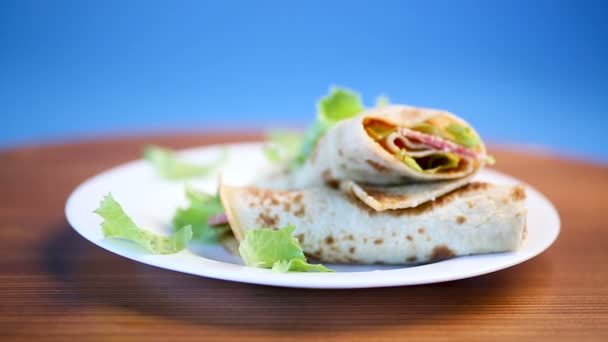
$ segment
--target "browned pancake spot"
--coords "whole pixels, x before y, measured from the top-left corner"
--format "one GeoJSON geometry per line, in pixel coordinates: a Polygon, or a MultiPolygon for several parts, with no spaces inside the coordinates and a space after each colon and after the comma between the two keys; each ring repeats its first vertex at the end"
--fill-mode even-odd
{"type": "Polygon", "coordinates": [[[294,203],[299,204],[301,203],[303,197],[302,193],[298,193],[294,196],[293,201],[294,203]]]}
{"type": "Polygon", "coordinates": [[[284,209],[287,213],[288,212],[291,210],[291,204],[289,202],[285,202],[283,203],[284,209]]]}
{"type": "Polygon", "coordinates": [[[301,217],[305,215],[305,207],[302,205],[298,210],[294,212],[294,215],[298,217],[301,217]]]}
{"type": "Polygon", "coordinates": [[[363,241],[365,243],[369,242],[368,241],[368,238],[364,238],[363,241]]]}
{"type": "Polygon", "coordinates": [[[264,205],[264,203],[269,203],[272,205],[277,205],[284,204],[286,200],[290,197],[298,198],[301,200],[303,194],[299,193],[294,194],[293,192],[285,191],[277,191],[265,189],[254,187],[248,187],[244,190],[253,197],[259,201],[256,203],[250,202],[250,206],[259,205],[264,205]]]}
{"type": "Polygon", "coordinates": [[[368,159],[364,161],[377,171],[381,173],[387,172],[389,170],[386,166],[379,164],[379,163],[369,159],[368,159]]]}
{"type": "Polygon", "coordinates": [[[462,224],[466,222],[467,220],[468,219],[464,216],[460,215],[456,217],[456,221],[458,224],[462,224]]]}
{"type": "Polygon", "coordinates": [[[320,248],[318,249],[314,252],[314,255],[318,258],[320,258],[323,254],[323,249],[320,248]]]}
{"type": "Polygon", "coordinates": [[[258,220],[257,218],[258,223],[259,223],[265,227],[272,228],[276,226],[279,220],[278,215],[271,216],[269,213],[263,212],[258,215],[258,220]]]}
{"type": "Polygon", "coordinates": [[[379,238],[374,240],[374,244],[379,245],[383,243],[383,239],[379,238]]]}
{"type": "Polygon", "coordinates": [[[261,189],[254,187],[247,187],[245,190],[246,192],[255,197],[260,197],[261,189]]]}
{"type": "Polygon", "coordinates": [[[325,242],[329,245],[333,244],[335,241],[333,237],[333,236],[330,235],[325,238],[325,242]]]}
{"type": "Polygon", "coordinates": [[[459,197],[471,192],[479,191],[487,189],[491,187],[490,183],[476,182],[472,182],[467,185],[457,189],[449,193],[439,197],[433,201],[429,201],[416,207],[412,208],[389,210],[383,211],[389,214],[396,216],[415,215],[420,215],[432,210],[447,206],[450,203],[459,197]]]}
{"type": "Polygon", "coordinates": [[[327,169],[322,172],[321,177],[324,182],[327,186],[331,188],[336,189],[339,187],[339,181],[332,177],[331,170],[327,169]]]}
{"type": "Polygon", "coordinates": [[[511,193],[511,198],[515,201],[521,201],[526,199],[526,193],[524,188],[520,185],[519,185],[515,187],[511,193]]]}
{"type": "Polygon", "coordinates": [[[407,235],[406,238],[408,241],[413,241],[413,239],[411,235],[407,235]]]}
{"type": "Polygon", "coordinates": [[[410,198],[405,194],[398,194],[388,193],[384,190],[380,188],[374,187],[370,187],[360,186],[361,188],[366,194],[380,202],[391,202],[404,201],[410,198]]]}
{"type": "Polygon", "coordinates": [[[299,243],[303,243],[304,241],[304,235],[302,234],[297,234],[296,237],[298,239],[299,243]]]}
{"type": "Polygon", "coordinates": [[[346,237],[346,241],[347,240],[353,241],[354,240],[354,236],[352,234],[348,234],[346,237]]]}
{"type": "Polygon", "coordinates": [[[454,252],[445,245],[437,245],[433,250],[431,254],[430,259],[432,261],[436,261],[443,260],[451,258],[455,256],[454,252]]]}
{"type": "Polygon", "coordinates": [[[425,234],[425,228],[421,227],[417,229],[418,233],[422,235],[425,234]]]}
{"type": "Polygon", "coordinates": [[[407,263],[412,263],[417,261],[417,257],[415,256],[409,256],[411,257],[407,257],[406,260],[407,263]]]}
{"type": "Polygon", "coordinates": [[[396,237],[397,235],[397,233],[393,231],[391,234],[392,237],[396,237]]]}
{"type": "Polygon", "coordinates": [[[355,247],[350,247],[349,249],[349,253],[354,254],[355,252],[355,247]]]}
{"type": "Polygon", "coordinates": [[[475,208],[474,207],[475,205],[473,201],[467,201],[466,203],[469,209],[475,208]]]}

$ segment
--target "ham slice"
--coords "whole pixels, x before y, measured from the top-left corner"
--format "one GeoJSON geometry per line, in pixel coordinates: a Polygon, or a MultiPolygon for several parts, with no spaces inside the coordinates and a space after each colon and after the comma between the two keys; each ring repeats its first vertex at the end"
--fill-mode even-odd
{"type": "Polygon", "coordinates": [[[424,133],[405,128],[400,128],[398,131],[400,134],[408,138],[416,140],[428,146],[438,150],[446,152],[450,152],[462,157],[474,159],[478,160],[483,158],[482,154],[476,152],[468,148],[459,145],[453,142],[443,139],[443,138],[424,133]]]}
{"type": "Polygon", "coordinates": [[[220,215],[211,216],[207,221],[207,225],[211,226],[215,226],[224,225],[228,224],[228,220],[225,214],[218,214],[220,215]]]}

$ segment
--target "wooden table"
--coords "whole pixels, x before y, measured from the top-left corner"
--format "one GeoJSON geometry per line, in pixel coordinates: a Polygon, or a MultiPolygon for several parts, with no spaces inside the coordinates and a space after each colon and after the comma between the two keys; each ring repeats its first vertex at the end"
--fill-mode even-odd
{"type": "Polygon", "coordinates": [[[66,198],[76,185],[92,175],[117,164],[138,158],[145,143],[154,143],[178,148],[239,140],[256,140],[260,137],[251,134],[151,136],[43,146],[29,146],[0,152],[0,340],[162,340],[292,340],[388,340],[393,339],[486,341],[501,340],[608,341],[608,167],[565,160],[539,153],[531,154],[498,149],[492,151],[499,161],[496,168],[526,181],[547,195],[558,208],[562,221],[562,234],[550,249],[532,260],[505,270],[471,279],[421,286],[354,290],[310,290],[279,288],[227,282],[182,274],[144,265],[110,253],[81,238],[67,223],[63,211],[66,198]]]}

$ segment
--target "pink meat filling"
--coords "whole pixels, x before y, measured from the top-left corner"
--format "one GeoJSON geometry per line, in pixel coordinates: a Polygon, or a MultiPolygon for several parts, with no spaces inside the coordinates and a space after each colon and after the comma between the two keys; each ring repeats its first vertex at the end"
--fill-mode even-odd
{"type": "Polygon", "coordinates": [[[224,214],[218,214],[220,215],[211,216],[207,221],[207,225],[211,226],[215,226],[224,225],[228,224],[228,220],[226,215],[224,214]]]}
{"type": "Polygon", "coordinates": [[[481,159],[483,158],[482,154],[474,151],[470,149],[459,145],[453,142],[444,139],[439,137],[420,132],[405,128],[400,128],[399,133],[408,138],[416,140],[430,147],[441,151],[453,153],[459,156],[467,158],[477,159],[481,159]]]}

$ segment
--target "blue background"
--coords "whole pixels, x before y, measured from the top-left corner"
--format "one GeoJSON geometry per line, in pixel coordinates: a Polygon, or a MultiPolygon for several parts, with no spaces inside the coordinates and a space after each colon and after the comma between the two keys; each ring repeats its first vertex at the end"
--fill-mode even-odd
{"type": "Polygon", "coordinates": [[[378,94],[388,94],[393,102],[444,108],[468,119],[488,141],[503,143],[525,143],[545,146],[566,154],[608,160],[608,1],[193,1],[4,1],[0,1],[0,108],[1,122],[0,147],[23,143],[53,141],[111,134],[180,129],[211,130],[236,127],[305,126],[315,112],[315,102],[333,84],[347,86],[362,93],[367,104],[371,105],[378,94]]]}

